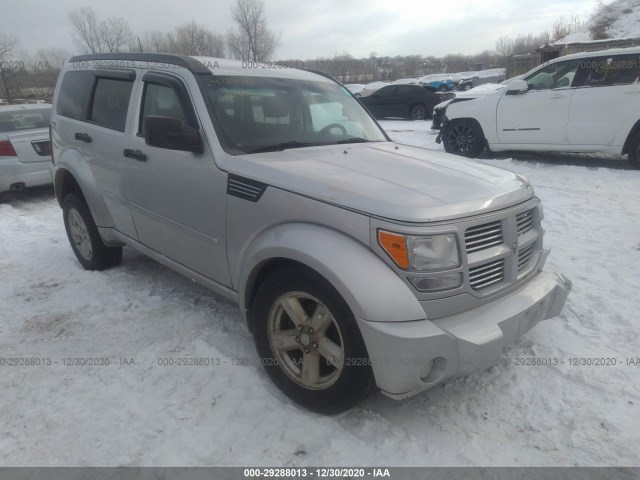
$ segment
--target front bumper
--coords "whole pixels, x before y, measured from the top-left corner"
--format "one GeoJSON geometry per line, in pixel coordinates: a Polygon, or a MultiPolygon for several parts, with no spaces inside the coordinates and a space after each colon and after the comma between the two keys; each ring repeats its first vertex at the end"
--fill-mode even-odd
{"type": "Polygon", "coordinates": [[[504,297],[474,309],[432,321],[428,320],[405,322],[371,322],[356,318],[366,344],[377,385],[386,395],[396,399],[408,398],[449,378],[495,365],[505,346],[519,337],[541,321],[558,315],[562,310],[572,285],[565,276],[542,272],[521,288],[504,297]]]}

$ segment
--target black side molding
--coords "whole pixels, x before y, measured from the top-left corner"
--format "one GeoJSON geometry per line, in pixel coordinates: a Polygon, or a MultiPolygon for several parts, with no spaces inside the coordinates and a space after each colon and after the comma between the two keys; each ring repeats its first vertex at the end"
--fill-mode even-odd
{"type": "Polygon", "coordinates": [[[227,194],[236,197],[253,202],[258,202],[267,187],[266,184],[239,176],[230,174],[228,175],[227,194]]]}

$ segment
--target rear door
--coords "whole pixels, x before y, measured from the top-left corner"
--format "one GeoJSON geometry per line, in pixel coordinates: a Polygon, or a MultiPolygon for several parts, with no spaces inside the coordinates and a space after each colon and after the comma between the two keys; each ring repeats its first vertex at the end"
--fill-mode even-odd
{"type": "Polygon", "coordinates": [[[555,62],[535,72],[524,79],[529,85],[529,91],[522,93],[510,94],[506,93],[501,97],[497,109],[497,132],[500,143],[513,144],[567,145],[568,141],[567,134],[567,127],[571,102],[575,90],[572,86],[579,59],[555,62]]]}
{"type": "Polygon", "coordinates": [[[135,238],[135,230],[127,200],[127,163],[122,153],[127,141],[127,131],[130,127],[132,115],[129,114],[131,108],[131,99],[136,76],[139,70],[97,70],[94,74],[87,101],[85,121],[75,129],[74,139],[84,158],[88,162],[101,194],[118,230],[125,234],[135,238]]]}
{"type": "MultiPolygon", "coordinates": [[[[185,79],[176,74],[147,71],[144,75],[137,95],[134,133],[127,148],[135,153],[129,157],[128,189],[130,205],[139,239],[144,245],[205,276],[227,286],[231,285],[226,252],[226,200],[227,174],[217,168],[203,132],[185,79]],[[145,119],[150,116],[160,116],[179,121],[201,131],[205,152],[199,153],[161,148],[146,144],[144,134],[145,119]]],[[[193,91],[197,91],[197,86],[193,80],[193,91]]]]}
{"type": "Polygon", "coordinates": [[[622,126],[631,121],[632,125],[640,116],[639,108],[640,102],[640,85],[638,85],[640,54],[627,55],[603,56],[581,60],[576,77],[577,88],[572,100],[568,128],[569,143],[579,145],[612,145],[615,136],[622,126]]]}

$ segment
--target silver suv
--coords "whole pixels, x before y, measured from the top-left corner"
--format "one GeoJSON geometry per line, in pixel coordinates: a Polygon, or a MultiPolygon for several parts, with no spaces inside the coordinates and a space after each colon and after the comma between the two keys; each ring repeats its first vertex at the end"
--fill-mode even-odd
{"type": "Polygon", "coordinates": [[[505,346],[540,321],[560,314],[572,284],[564,277],[541,271],[549,252],[543,249],[542,208],[528,181],[518,174],[393,142],[346,88],[327,76],[297,69],[251,69],[236,61],[157,54],[100,54],[73,58],[63,70],[56,89],[52,125],[53,177],[70,244],[84,269],[100,270],[120,263],[123,245],[132,247],[238,303],[254,336],[260,360],[277,386],[289,397],[308,408],[327,413],[346,410],[365,397],[375,385],[391,398],[406,398],[458,374],[493,365],[505,346]]]}

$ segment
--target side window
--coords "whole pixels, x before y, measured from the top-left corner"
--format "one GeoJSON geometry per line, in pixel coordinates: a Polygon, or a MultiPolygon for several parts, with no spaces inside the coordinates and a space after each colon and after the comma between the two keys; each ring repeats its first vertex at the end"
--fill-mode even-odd
{"type": "Polygon", "coordinates": [[[57,100],[56,113],[59,115],[81,121],[81,117],[87,91],[94,74],[90,71],[67,71],[64,76],[57,100]]]}
{"type": "Polygon", "coordinates": [[[411,86],[401,86],[397,88],[397,95],[404,96],[409,96],[413,94],[413,90],[411,86]]]}
{"type": "Polygon", "coordinates": [[[177,93],[174,89],[167,86],[159,85],[151,83],[145,83],[144,94],[138,132],[141,136],[144,131],[144,125],[147,117],[152,116],[162,116],[180,120],[187,124],[187,118],[177,93]]]}
{"type": "Polygon", "coordinates": [[[125,128],[129,103],[133,84],[133,81],[119,80],[108,78],[98,78],[95,87],[88,120],[106,128],[123,132],[125,128]]]}
{"type": "Polygon", "coordinates": [[[580,60],[579,59],[561,62],[555,62],[537,71],[525,79],[532,90],[543,90],[561,88],[566,88],[572,86],[580,60]]]}
{"type": "Polygon", "coordinates": [[[374,93],[378,95],[379,96],[390,96],[394,95],[398,87],[390,86],[389,87],[385,87],[380,90],[374,93]]]}
{"type": "Polygon", "coordinates": [[[631,84],[637,81],[640,74],[639,61],[640,63],[640,55],[620,55],[622,56],[602,57],[584,59],[580,61],[578,73],[578,85],[590,87],[601,86],[609,86],[631,84]]]}

